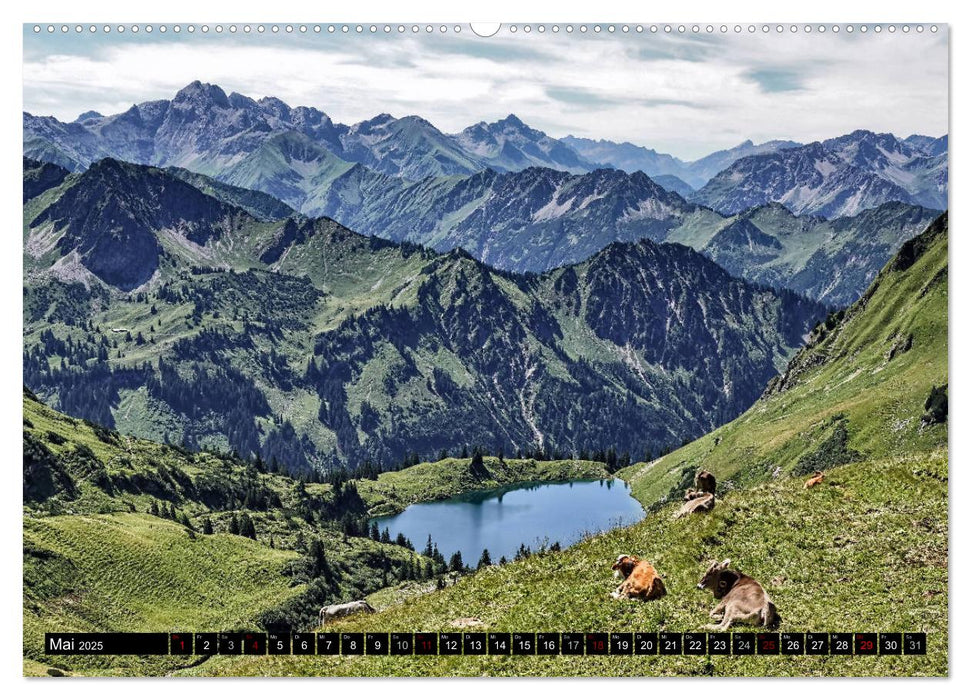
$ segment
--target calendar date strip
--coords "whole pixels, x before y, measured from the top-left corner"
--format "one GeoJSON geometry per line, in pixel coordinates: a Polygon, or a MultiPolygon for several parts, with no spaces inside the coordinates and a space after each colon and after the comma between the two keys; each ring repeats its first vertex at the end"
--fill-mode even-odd
{"type": "Polygon", "coordinates": [[[478,656],[533,656],[566,655],[572,656],[631,655],[766,656],[835,655],[858,656],[921,655],[927,654],[927,634],[915,632],[854,633],[834,632],[632,632],[596,633],[544,632],[532,633],[494,632],[367,632],[363,633],[345,632],[214,632],[210,633],[46,633],[44,650],[51,655],[164,655],[187,656],[236,655],[390,656],[455,655],[478,656]]]}

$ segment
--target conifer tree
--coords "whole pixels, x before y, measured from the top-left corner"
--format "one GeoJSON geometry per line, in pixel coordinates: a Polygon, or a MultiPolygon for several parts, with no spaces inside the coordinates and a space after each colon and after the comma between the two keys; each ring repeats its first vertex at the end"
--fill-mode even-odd
{"type": "Polygon", "coordinates": [[[461,572],[465,569],[464,563],[462,557],[461,551],[456,551],[451,557],[449,563],[449,570],[456,572],[461,572]]]}
{"type": "Polygon", "coordinates": [[[256,540],[256,532],[254,523],[247,513],[243,513],[240,517],[239,524],[239,533],[241,536],[256,540]]]}

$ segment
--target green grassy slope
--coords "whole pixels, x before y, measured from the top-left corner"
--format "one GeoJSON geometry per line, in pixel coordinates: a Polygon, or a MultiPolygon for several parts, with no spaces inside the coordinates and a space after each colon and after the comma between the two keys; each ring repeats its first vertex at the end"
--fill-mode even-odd
{"type": "MultiPolygon", "coordinates": [[[[171,631],[202,628],[257,629],[259,614],[303,591],[303,586],[293,587],[284,572],[285,565],[298,556],[296,552],[274,549],[243,537],[224,534],[191,537],[182,525],[140,513],[24,518],[24,655],[32,660],[60,667],[66,659],[43,654],[44,631],[171,631]]],[[[185,659],[88,658],[82,664],[90,669],[153,673],[186,665],[185,659]]]]}
{"type": "Polygon", "coordinates": [[[689,474],[702,467],[714,473],[724,485],[738,487],[773,477],[860,459],[915,453],[947,445],[947,424],[923,425],[924,404],[933,386],[948,384],[947,328],[947,219],[945,215],[889,262],[860,301],[815,331],[814,340],[793,359],[784,375],[772,383],[764,396],[739,418],[651,464],[636,464],[622,472],[636,498],[649,505],[663,498],[689,474]],[[914,245],[924,252],[909,265],[908,247],[914,245]]]}
{"type": "MultiPolygon", "coordinates": [[[[206,502],[217,496],[207,493],[210,486],[228,494],[240,494],[258,485],[278,495],[282,509],[297,507],[297,498],[293,491],[295,480],[280,474],[254,474],[241,463],[211,452],[190,453],[152,441],[127,436],[53,410],[25,393],[23,401],[25,453],[37,444],[53,466],[50,472],[56,474],[62,464],[73,486],[73,494],[61,488],[48,494],[42,486],[48,480],[39,468],[24,476],[37,490],[31,495],[25,494],[25,514],[41,515],[87,514],[146,511],[153,501],[173,503],[197,525],[200,516],[214,512],[206,502]]],[[[327,484],[306,484],[308,495],[326,498],[332,488],[327,484]]]]}
{"type": "MultiPolygon", "coordinates": [[[[23,402],[24,466],[24,672],[29,675],[53,673],[113,675],[164,674],[199,660],[121,657],[47,657],[43,652],[44,631],[148,631],[262,629],[267,619],[280,619],[279,609],[313,613],[323,602],[340,602],[373,592],[375,604],[382,607],[435,587],[435,577],[421,581],[401,573],[405,566],[425,565],[425,558],[403,547],[343,533],[332,483],[302,483],[282,474],[262,471],[230,457],[210,452],[191,452],[118,433],[55,411],[25,392],[23,402]],[[303,573],[309,541],[322,540],[333,576],[323,575],[327,586],[320,591],[321,581],[303,573]],[[255,523],[255,539],[228,533],[230,519],[244,514],[255,523]],[[158,506],[175,509],[180,522],[150,514],[158,506]],[[206,521],[211,521],[216,534],[202,535],[206,521]]],[[[466,490],[516,482],[608,476],[604,464],[596,462],[485,459],[484,469],[472,469],[470,459],[449,459],[383,475],[377,480],[355,480],[364,508],[387,513],[419,500],[451,496],[466,490]]]]}
{"type": "Polygon", "coordinates": [[[195,675],[669,675],[941,675],[947,673],[947,453],[939,451],[922,455],[878,460],[834,468],[823,486],[806,492],[797,477],[729,494],[708,517],[671,521],[674,504],[632,527],[598,535],[561,553],[550,553],[478,572],[450,587],[371,615],[335,623],[334,631],[446,631],[455,618],[475,616],[484,621],[480,631],[686,631],[702,629],[714,604],[711,595],[694,588],[710,558],[727,558],[763,583],[783,616],[782,631],[926,631],[930,653],[924,657],[505,657],[320,657],[216,658],[184,673],[195,675]],[[617,554],[628,552],[649,558],[665,576],[669,596],[654,602],[615,601],[608,595],[616,584],[609,567],[617,554]]]}
{"type": "Polygon", "coordinates": [[[44,631],[162,631],[210,629],[261,629],[269,615],[276,620],[286,606],[300,605],[312,576],[305,574],[306,543],[321,540],[333,573],[309,600],[340,602],[393,583],[403,564],[425,560],[404,547],[343,534],[326,509],[333,508],[334,488],[331,484],[301,484],[282,474],[261,472],[233,458],[208,452],[188,453],[172,447],[123,435],[54,411],[24,393],[24,642],[25,673],[44,675],[51,666],[66,672],[159,674],[187,664],[185,660],[86,657],[73,659],[43,655],[44,631]],[[256,533],[253,539],[229,533],[231,519],[245,515],[254,521],[256,533]],[[158,508],[175,510],[179,521],[151,514],[158,508]],[[203,534],[207,520],[215,534],[203,534]]]}

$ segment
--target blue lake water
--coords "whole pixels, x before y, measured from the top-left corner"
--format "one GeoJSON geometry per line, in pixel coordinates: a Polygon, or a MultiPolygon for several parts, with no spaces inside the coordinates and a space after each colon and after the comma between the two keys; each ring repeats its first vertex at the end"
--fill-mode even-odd
{"type": "Polygon", "coordinates": [[[375,519],[381,529],[388,528],[393,539],[400,531],[421,551],[430,535],[447,560],[455,551],[461,551],[465,564],[474,566],[486,547],[495,563],[502,556],[512,559],[522,543],[534,550],[558,541],[564,549],[587,535],[634,523],[645,517],[644,509],[630,494],[628,485],[620,479],[513,485],[501,490],[471,492],[449,500],[411,505],[400,514],[375,519]]]}

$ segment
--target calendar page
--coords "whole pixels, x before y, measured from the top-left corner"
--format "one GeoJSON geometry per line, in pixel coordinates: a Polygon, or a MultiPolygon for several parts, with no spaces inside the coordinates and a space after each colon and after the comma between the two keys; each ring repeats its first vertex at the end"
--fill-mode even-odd
{"type": "Polygon", "coordinates": [[[98,23],[23,26],[23,673],[27,676],[946,676],[948,669],[948,29],[946,24],[562,23],[498,24],[98,23]]]}

